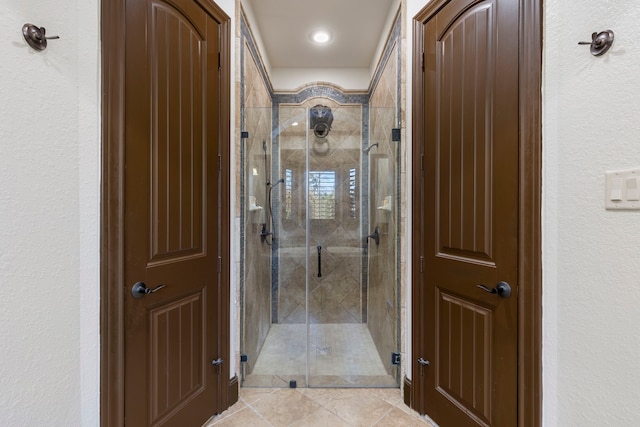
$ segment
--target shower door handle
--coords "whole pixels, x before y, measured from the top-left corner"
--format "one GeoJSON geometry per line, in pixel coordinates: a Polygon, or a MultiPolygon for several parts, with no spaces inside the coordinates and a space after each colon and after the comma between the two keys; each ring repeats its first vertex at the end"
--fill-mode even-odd
{"type": "Polygon", "coordinates": [[[318,256],[318,272],[317,277],[322,277],[321,268],[321,254],[322,246],[320,245],[317,246],[318,256]]]}

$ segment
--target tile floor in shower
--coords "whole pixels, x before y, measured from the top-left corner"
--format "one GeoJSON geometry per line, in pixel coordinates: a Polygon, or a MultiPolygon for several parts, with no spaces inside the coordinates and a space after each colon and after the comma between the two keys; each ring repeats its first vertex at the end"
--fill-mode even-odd
{"type": "MultiPolygon", "coordinates": [[[[395,377],[387,372],[377,351],[366,324],[310,324],[309,329],[309,344],[310,350],[309,365],[310,387],[398,387],[395,377]]],[[[243,387],[288,387],[293,379],[298,387],[306,387],[306,341],[307,326],[303,324],[272,324],[262,349],[256,361],[253,372],[245,376],[243,387]]],[[[399,368],[393,367],[394,371],[399,368]]]]}

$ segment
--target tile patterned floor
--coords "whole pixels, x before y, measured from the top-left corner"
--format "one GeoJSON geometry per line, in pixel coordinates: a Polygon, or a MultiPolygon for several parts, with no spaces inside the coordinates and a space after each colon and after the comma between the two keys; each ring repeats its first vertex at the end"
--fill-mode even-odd
{"type": "MultiPolygon", "coordinates": [[[[312,385],[343,386],[396,386],[395,377],[386,371],[366,324],[310,324],[309,349],[309,372],[312,385]]],[[[306,342],[307,326],[303,324],[272,324],[269,332],[252,372],[245,377],[244,385],[255,386],[287,386],[289,381],[295,379],[301,387],[305,387],[306,367],[306,342]]]]}
{"type": "MultiPolygon", "coordinates": [[[[386,371],[378,354],[366,324],[311,324],[310,329],[310,370],[312,375],[385,375],[386,371]]],[[[269,332],[262,350],[257,360],[253,373],[261,375],[281,375],[289,373],[305,372],[305,359],[306,325],[302,324],[273,324],[269,332]],[[297,344],[299,348],[293,347],[297,344]]]]}
{"type": "Polygon", "coordinates": [[[295,389],[249,388],[240,388],[240,400],[225,412],[209,420],[203,427],[222,426],[280,427],[293,426],[343,427],[354,426],[392,426],[396,427],[413,426],[434,427],[428,421],[406,406],[402,400],[399,389],[315,389],[299,388],[295,389]]]}

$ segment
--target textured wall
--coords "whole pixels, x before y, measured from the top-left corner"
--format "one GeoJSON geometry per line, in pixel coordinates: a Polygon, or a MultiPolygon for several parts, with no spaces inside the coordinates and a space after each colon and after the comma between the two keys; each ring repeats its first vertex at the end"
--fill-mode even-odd
{"type": "Polygon", "coordinates": [[[640,254],[640,211],[605,211],[604,206],[604,174],[606,170],[640,167],[640,83],[637,78],[640,73],[640,8],[636,1],[567,1],[554,0],[545,2],[544,101],[544,195],[543,234],[544,256],[544,382],[545,426],[600,425],[633,426],[640,418],[640,282],[638,275],[638,261],[640,254]],[[613,29],[616,39],[610,52],[601,57],[593,57],[586,46],[577,46],[578,41],[589,40],[592,32],[613,29]]]}
{"type": "Polygon", "coordinates": [[[33,0],[3,2],[0,8],[0,161],[0,337],[0,424],[4,426],[48,425],[97,425],[99,392],[98,321],[99,308],[98,261],[99,158],[98,81],[99,39],[98,3],[72,0],[45,3],[33,0]],[[38,53],[26,45],[20,29],[26,21],[46,27],[48,35],[59,35],[61,40],[50,40],[48,49],[38,53]]]}

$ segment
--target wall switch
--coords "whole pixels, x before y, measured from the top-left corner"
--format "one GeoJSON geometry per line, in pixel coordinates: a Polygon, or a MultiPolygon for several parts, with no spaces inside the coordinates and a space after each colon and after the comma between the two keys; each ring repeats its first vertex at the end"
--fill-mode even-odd
{"type": "Polygon", "coordinates": [[[640,201],[640,177],[628,177],[625,182],[626,184],[626,199],[629,201],[640,201]]]}
{"type": "Polygon", "coordinates": [[[622,195],[624,179],[618,177],[613,177],[612,180],[610,192],[610,200],[614,202],[621,202],[623,199],[623,193],[622,195]]]}
{"type": "Polygon", "coordinates": [[[627,169],[629,170],[607,171],[605,175],[605,208],[609,210],[640,210],[640,169],[627,169]]]}

